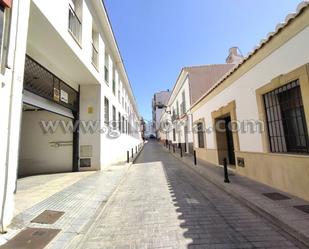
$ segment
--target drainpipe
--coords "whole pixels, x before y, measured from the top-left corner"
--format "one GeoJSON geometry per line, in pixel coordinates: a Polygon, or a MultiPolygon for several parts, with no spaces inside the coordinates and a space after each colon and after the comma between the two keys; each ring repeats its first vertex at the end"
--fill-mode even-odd
{"type": "Polygon", "coordinates": [[[6,140],[7,146],[6,158],[5,167],[5,175],[3,191],[3,196],[1,210],[1,218],[0,233],[3,233],[2,234],[6,232],[4,226],[4,216],[6,201],[7,195],[8,181],[9,165],[10,145],[10,141],[12,117],[13,94],[14,84],[15,64],[16,60],[17,34],[18,34],[19,26],[20,1],[19,0],[15,0],[12,7],[12,9],[17,2],[17,17],[15,39],[13,60],[12,75],[10,93],[9,117],[8,123],[8,127],[7,142],[6,140]]]}

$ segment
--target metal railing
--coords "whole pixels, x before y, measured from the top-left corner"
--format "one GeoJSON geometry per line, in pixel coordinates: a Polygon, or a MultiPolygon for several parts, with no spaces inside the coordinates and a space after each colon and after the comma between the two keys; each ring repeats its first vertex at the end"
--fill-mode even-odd
{"type": "Polygon", "coordinates": [[[69,30],[74,37],[77,41],[77,42],[81,44],[82,25],[82,24],[76,13],[73,8],[69,5],[69,30]]]}
{"type": "Polygon", "coordinates": [[[98,51],[95,46],[96,45],[92,44],[92,63],[98,70],[98,51]]]}
{"type": "Polygon", "coordinates": [[[51,147],[58,148],[58,147],[73,146],[73,141],[54,141],[49,143],[51,147]]]}

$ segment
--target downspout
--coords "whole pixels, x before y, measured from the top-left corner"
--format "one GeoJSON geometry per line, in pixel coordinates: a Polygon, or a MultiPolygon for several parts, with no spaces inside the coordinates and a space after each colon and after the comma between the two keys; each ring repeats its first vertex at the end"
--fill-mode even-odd
{"type": "MultiPolygon", "coordinates": [[[[20,4],[20,0],[17,0],[13,1],[13,4],[17,2],[17,20],[16,25],[17,25],[15,33],[15,38],[13,62],[12,73],[11,85],[10,94],[9,116],[8,125],[7,146],[6,158],[5,167],[5,177],[4,182],[3,195],[1,211],[1,223],[0,232],[1,234],[6,233],[4,226],[4,216],[6,201],[7,196],[8,180],[9,165],[10,145],[11,126],[12,120],[11,122],[12,116],[13,95],[14,83],[15,65],[16,57],[17,37],[19,26],[19,16],[20,8],[19,10],[20,4]]],[[[14,7],[13,5],[12,8],[14,7]]]]}

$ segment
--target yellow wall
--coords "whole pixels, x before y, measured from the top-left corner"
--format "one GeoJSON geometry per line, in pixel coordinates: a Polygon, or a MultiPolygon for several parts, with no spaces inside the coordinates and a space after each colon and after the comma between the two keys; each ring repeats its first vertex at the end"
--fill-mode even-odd
{"type": "Polygon", "coordinates": [[[297,196],[304,199],[309,200],[309,156],[292,155],[269,153],[258,153],[240,152],[236,152],[236,157],[241,157],[245,159],[245,168],[237,167],[237,173],[258,181],[283,191],[297,196]]]}

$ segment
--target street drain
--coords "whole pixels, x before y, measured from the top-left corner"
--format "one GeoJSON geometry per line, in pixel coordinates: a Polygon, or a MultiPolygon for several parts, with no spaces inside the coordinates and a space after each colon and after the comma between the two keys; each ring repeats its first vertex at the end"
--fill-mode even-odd
{"type": "Polygon", "coordinates": [[[45,210],[45,211],[31,221],[31,223],[48,224],[53,224],[65,213],[63,212],[57,211],[45,210]]]}
{"type": "Polygon", "coordinates": [[[22,231],[2,246],[0,246],[0,249],[41,249],[45,248],[48,243],[62,230],[56,229],[34,228],[26,228],[26,229],[22,231]]]}
{"type": "Polygon", "coordinates": [[[282,194],[274,192],[275,193],[264,193],[262,194],[270,199],[275,201],[284,200],[290,199],[290,198],[282,194]]]}
{"type": "Polygon", "coordinates": [[[295,208],[305,213],[309,214],[309,205],[303,205],[299,206],[294,206],[295,208]]]}

